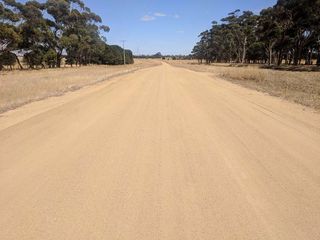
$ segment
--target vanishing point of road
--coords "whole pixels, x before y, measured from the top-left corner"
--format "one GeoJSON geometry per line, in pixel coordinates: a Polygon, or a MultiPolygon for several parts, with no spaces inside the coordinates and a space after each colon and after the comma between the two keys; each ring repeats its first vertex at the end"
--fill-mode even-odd
{"type": "MultiPolygon", "coordinates": [[[[302,107],[265,94],[246,89],[209,75],[164,64],[138,71],[89,88],[71,100],[40,110],[28,118],[21,114],[21,119],[1,117],[0,124],[12,121],[0,130],[0,240],[94,240],[98,239],[141,240],[210,240],[214,239],[273,240],[320,240],[320,115],[302,107]]],[[[39,108],[48,101],[58,101],[66,95],[39,103],[39,108]]]]}

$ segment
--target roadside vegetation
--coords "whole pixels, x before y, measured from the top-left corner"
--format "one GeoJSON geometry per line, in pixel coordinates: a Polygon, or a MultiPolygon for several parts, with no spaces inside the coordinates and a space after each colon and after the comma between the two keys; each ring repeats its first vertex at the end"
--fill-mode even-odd
{"type": "Polygon", "coordinates": [[[237,10],[229,14],[219,22],[213,21],[210,29],[203,32],[199,35],[200,40],[193,49],[193,57],[197,59],[201,64],[204,60],[207,63],[219,62],[220,63],[255,63],[280,66],[281,65],[297,65],[301,64],[310,65],[315,64],[320,66],[320,1],[310,0],[279,0],[274,6],[263,10],[257,15],[250,11],[243,11],[237,10]]]}
{"type": "Polygon", "coordinates": [[[260,68],[259,65],[236,65],[223,63],[203,64],[199,65],[196,60],[178,60],[176,61],[168,61],[168,63],[178,67],[183,67],[194,71],[211,73],[214,76],[243,86],[249,88],[270,94],[270,95],[275,96],[310,107],[315,109],[320,110],[320,72],[297,72],[281,70],[265,69],[260,68]]]}
{"type": "Polygon", "coordinates": [[[302,0],[278,0],[274,6],[262,10],[259,14],[255,14],[251,11],[245,11],[235,10],[219,21],[212,21],[212,27],[199,35],[200,40],[193,49],[192,54],[193,61],[169,61],[174,65],[198,71],[213,73],[214,75],[241,85],[308,106],[320,110],[320,104],[320,5],[320,1],[302,0]]]}
{"type": "MultiPolygon", "coordinates": [[[[110,30],[108,26],[102,24],[102,19],[88,8],[82,0],[55,0],[39,1],[31,0],[27,1],[5,0],[0,0],[0,70],[6,68],[11,69],[17,64],[20,69],[29,68],[33,69],[40,68],[59,68],[63,65],[78,66],[92,64],[108,64],[115,65],[124,63],[123,49],[118,46],[107,45],[105,37],[101,34],[110,30]]],[[[133,64],[133,56],[131,50],[125,50],[126,64],[133,64]]]]}
{"type": "Polygon", "coordinates": [[[62,95],[67,92],[74,91],[86,86],[96,84],[114,77],[129,73],[144,68],[154,66],[160,63],[152,60],[136,60],[134,64],[113,66],[101,66],[97,65],[93,66],[84,66],[80,68],[64,68],[46,69],[39,71],[4,71],[0,73],[0,114],[31,102],[44,99],[49,97],[62,95]]]}

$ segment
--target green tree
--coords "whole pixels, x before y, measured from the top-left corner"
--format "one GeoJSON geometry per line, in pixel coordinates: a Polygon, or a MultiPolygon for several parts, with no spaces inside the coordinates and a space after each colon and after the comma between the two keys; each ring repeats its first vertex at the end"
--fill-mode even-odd
{"type": "Polygon", "coordinates": [[[316,0],[279,0],[276,6],[282,7],[288,12],[292,15],[292,25],[288,34],[293,39],[294,59],[294,64],[297,65],[301,60],[303,56],[303,51],[307,51],[308,48],[315,44],[316,39],[319,35],[320,8],[320,1],[316,0]]]}
{"type": "MultiPolygon", "coordinates": [[[[23,1],[13,0],[1,0],[0,5],[0,55],[7,52],[14,53],[19,64],[19,59],[16,54],[28,53],[23,58],[29,65],[31,69],[40,66],[45,68],[45,64],[50,67],[60,67],[62,58],[66,55],[66,62],[71,65],[104,64],[109,62],[113,64],[123,64],[123,55],[118,46],[107,46],[105,37],[101,34],[110,30],[108,26],[102,24],[102,19],[88,8],[82,0],[47,0],[43,2],[32,0],[23,1]],[[112,59],[107,59],[108,55],[112,59]]],[[[126,55],[127,63],[133,63],[132,51],[126,51],[126,55]]]]}
{"type": "Polygon", "coordinates": [[[5,52],[0,55],[0,67],[3,68],[3,66],[10,66],[10,69],[12,69],[12,67],[16,62],[16,56],[10,52],[5,52]]]}
{"type": "Polygon", "coordinates": [[[229,13],[227,17],[221,19],[221,23],[213,22],[211,29],[203,32],[199,35],[200,40],[193,49],[193,56],[199,59],[200,63],[204,59],[208,62],[214,61],[235,62],[263,62],[267,61],[269,65],[274,64],[280,65],[284,59],[289,63],[299,64],[302,58],[306,59],[306,64],[311,64],[313,55],[318,52],[318,63],[320,66],[320,0],[279,0],[274,6],[261,11],[260,15],[256,15],[249,11],[240,12],[239,10],[229,13]]]}
{"type": "Polygon", "coordinates": [[[44,55],[44,59],[43,59],[46,64],[47,64],[49,68],[53,68],[56,67],[57,62],[56,61],[57,57],[56,56],[56,51],[52,50],[54,49],[49,49],[44,55]]]}
{"type": "MultiPolygon", "coordinates": [[[[21,41],[21,36],[19,30],[20,29],[16,26],[20,19],[20,16],[12,10],[11,9],[10,1],[2,1],[4,2],[0,2],[0,55],[7,54],[11,51],[17,48],[18,45],[21,41]]],[[[0,65],[0,70],[3,68],[1,64],[0,65]]]]}

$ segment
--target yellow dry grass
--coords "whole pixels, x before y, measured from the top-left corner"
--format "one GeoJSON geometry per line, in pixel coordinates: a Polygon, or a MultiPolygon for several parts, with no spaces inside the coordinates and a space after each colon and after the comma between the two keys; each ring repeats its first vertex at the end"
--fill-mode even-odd
{"type": "Polygon", "coordinates": [[[119,75],[134,71],[139,69],[156,65],[157,62],[149,60],[136,60],[135,64],[123,66],[90,66],[70,68],[52,69],[21,71],[12,71],[0,72],[0,113],[15,108],[30,102],[43,99],[52,96],[57,96],[69,91],[73,91],[81,88],[85,86],[97,83],[119,75]]]}
{"type": "Polygon", "coordinates": [[[169,61],[169,63],[178,66],[187,68],[196,71],[207,72],[212,73],[216,76],[233,82],[249,88],[268,93],[271,95],[280,97],[297,103],[320,110],[320,72],[297,72],[285,71],[266,69],[262,69],[255,65],[244,66],[242,67],[231,66],[227,64],[200,65],[193,61],[169,61]]]}

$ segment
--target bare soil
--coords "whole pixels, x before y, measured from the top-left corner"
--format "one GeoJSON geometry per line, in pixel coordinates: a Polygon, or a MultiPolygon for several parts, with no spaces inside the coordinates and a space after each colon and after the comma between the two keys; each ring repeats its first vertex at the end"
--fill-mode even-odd
{"type": "Polygon", "coordinates": [[[151,240],[155,239],[172,240],[252,239],[267,240],[320,240],[320,115],[308,108],[237,85],[206,74],[164,64],[160,66],[144,69],[59,97],[36,102],[0,115],[0,126],[0,240],[28,239],[37,240],[49,239],[54,240],[68,239],[85,240],[92,239],[151,240]]]}

